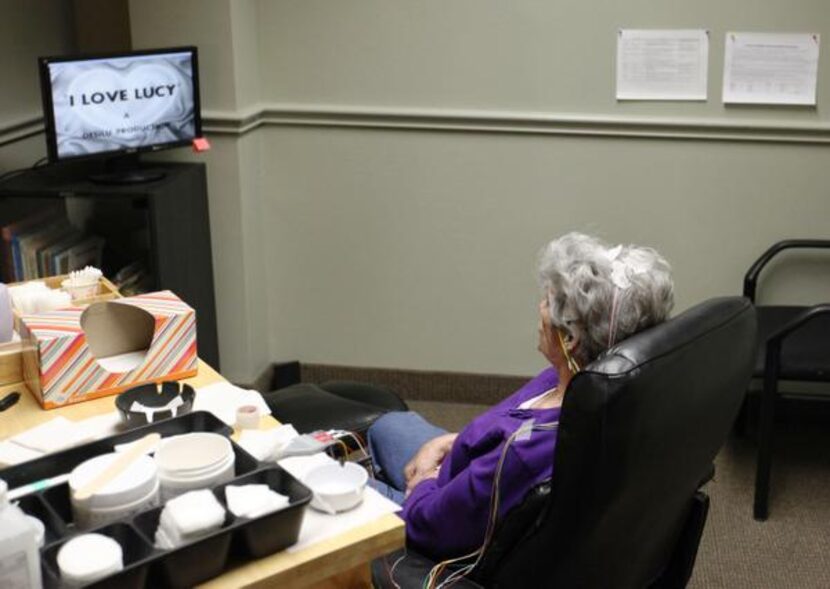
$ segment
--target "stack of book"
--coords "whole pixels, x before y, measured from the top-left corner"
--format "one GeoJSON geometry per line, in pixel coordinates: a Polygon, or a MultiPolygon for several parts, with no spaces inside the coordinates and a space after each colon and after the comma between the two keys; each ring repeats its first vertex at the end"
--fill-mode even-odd
{"type": "Polygon", "coordinates": [[[104,240],[97,236],[91,236],[72,226],[61,208],[48,208],[38,212],[24,216],[0,227],[0,263],[2,267],[2,278],[5,283],[18,282],[65,274],[88,266],[101,267],[104,240]]]}

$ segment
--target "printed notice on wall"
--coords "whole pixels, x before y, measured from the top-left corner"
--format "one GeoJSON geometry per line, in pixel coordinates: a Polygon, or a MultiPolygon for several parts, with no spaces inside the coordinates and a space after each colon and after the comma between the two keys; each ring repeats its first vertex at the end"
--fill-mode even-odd
{"type": "Polygon", "coordinates": [[[707,100],[708,44],[708,32],[704,30],[649,30],[619,29],[617,43],[617,67],[616,100],[707,100]]]}
{"type": "Polygon", "coordinates": [[[779,34],[730,32],[726,34],[723,93],[723,103],[779,104],[784,105],[815,105],[820,38],[818,34],[779,34]]]}

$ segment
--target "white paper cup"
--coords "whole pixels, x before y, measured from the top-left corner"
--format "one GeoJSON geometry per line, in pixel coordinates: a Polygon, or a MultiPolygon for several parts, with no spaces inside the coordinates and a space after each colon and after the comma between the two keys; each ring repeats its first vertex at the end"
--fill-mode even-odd
{"type": "Polygon", "coordinates": [[[75,300],[93,297],[99,293],[99,280],[97,279],[87,282],[71,284],[69,278],[61,282],[62,289],[71,295],[73,301],[75,300]]]}
{"type": "Polygon", "coordinates": [[[260,420],[260,408],[255,405],[244,405],[239,407],[238,407],[236,415],[236,427],[240,429],[251,429],[255,430],[259,428],[260,420]]]}

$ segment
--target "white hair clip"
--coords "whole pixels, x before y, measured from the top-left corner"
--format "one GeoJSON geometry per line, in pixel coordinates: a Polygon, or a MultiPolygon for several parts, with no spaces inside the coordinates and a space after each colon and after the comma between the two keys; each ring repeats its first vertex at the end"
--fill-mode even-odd
{"type": "Polygon", "coordinates": [[[625,290],[631,286],[627,271],[628,270],[627,265],[623,262],[615,259],[612,263],[611,280],[615,286],[621,290],[625,290]]]}
{"type": "Polygon", "coordinates": [[[619,245],[617,247],[607,250],[606,255],[611,262],[611,280],[618,289],[625,290],[631,286],[630,276],[645,273],[649,271],[649,265],[635,256],[630,256],[625,261],[618,259],[622,252],[623,246],[619,245]]]}
{"type": "Polygon", "coordinates": [[[610,248],[605,251],[605,255],[609,261],[613,261],[617,259],[621,253],[623,248],[622,244],[612,248],[610,248]]]}
{"type": "Polygon", "coordinates": [[[611,280],[616,287],[622,290],[627,289],[630,285],[630,281],[627,274],[627,265],[622,261],[618,259],[621,254],[623,249],[622,245],[615,246],[617,247],[606,249],[605,254],[606,258],[611,262],[611,280]]]}

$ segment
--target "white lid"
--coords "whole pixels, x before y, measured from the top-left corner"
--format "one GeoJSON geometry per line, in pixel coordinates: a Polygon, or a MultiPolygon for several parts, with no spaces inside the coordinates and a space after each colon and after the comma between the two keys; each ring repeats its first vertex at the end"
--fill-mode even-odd
{"type": "Polygon", "coordinates": [[[169,437],[164,439],[156,451],[155,460],[159,470],[165,473],[175,473],[184,474],[190,472],[208,471],[223,464],[233,452],[230,441],[224,436],[213,433],[200,432],[169,437]]]}
{"type": "Polygon", "coordinates": [[[159,468],[159,478],[163,485],[179,482],[184,483],[193,483],[201,481],[207,481],[224,474],[228,471],[233,477],[235,461],[235,456],[232,452],[221,462],[211,467],[197,470],[194,469],[169,471],[159,468]]]}
{"type": "Polygon", "coordinates": [[[8,503],[7,497],[8,487],[6,480],[0,479],[0,507],[8,503]]]}
{"type": "Polygon", "coordinates": [[[87,583],[123,569],[123,554],[121,546],[113,538],[99,534],[93,533],[78,536],[70,540],[62,546],[57,555],[57,562],[62,578],[66,581],[87,583]]]}
{"type": "MultiPolygon", "coordinates": [[[[142,455],[88,499],[82,502],[86,508],[105,508],[116,507],[132,503],[148,495],[155,486],[158,478],[155,462],[148,456],[142,455]]],[[[73,499],[73,504],[77,504],[74,499],[74,494],[92,480],[113,461],[122,454],[116,453],[111,453],[98,456],[82,463],[75,468],[70,475],[69,483],[73,499]]]]}

